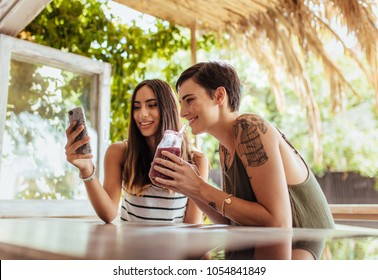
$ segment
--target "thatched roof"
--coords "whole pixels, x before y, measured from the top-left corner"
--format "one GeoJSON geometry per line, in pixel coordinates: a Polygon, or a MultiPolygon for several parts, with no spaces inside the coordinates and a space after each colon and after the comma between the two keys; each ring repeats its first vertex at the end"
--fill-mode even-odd
{"type": "Polygon", "coordinates": [[[339,110],[347,88],[354,95],[359,96],[358,90],[352,87],[345,77],[341,68],[326,50],[323,43],[326,38],[332,38],[340,42],[344,48],[345,57],[354,61],[366,75],[375,90],[377,112],[378,111],[378,5],[376,0],[235,0],[231,1],[223,0],[115,0],[121,3],[141,12],[166,20],[179,25],[191,28],[195,26],[198,31],[228,32],[238,46],[248,49],[253,57],[264,67],[268,70],[272,91],[275,96],[278,110],[284,110],[284,95],[276,76],[276,70],[283,67],[291,78],[306,107],[310,131],[312,136],[315,149],[315,162],[321,162],[321,147],[320,143],[321,125],[319,112],[306,68],[306,59],[309,52],[313,53],[323,62],[325,75],[330,85],[330,97],[335,111],[339,110]],[[347,44],[333,27],[335,22],[348,29],[349,34],[354,34],[359,44],[358,48],[349,48],[347,44]],[[361,60],[360,53],[366,56],[361,60]],[[367,62],[363,63],[364,58],[367,62]]]}
{"type": "Polygon", "coordinates": [[[185,1],[177,0],[143,0],[139,1],[129,0],[115,0],[118,2],[142,12],[174,23],[183,26],[189,27],[195,22],[200,29],[214,30],[227,29],[229,25],[238,25],[246,19],[252,16],[258,16],[261,12],[264,13],[280,4],[281,0],[240,0],[230,1],[208,0],[189,0],[185,1]]]}

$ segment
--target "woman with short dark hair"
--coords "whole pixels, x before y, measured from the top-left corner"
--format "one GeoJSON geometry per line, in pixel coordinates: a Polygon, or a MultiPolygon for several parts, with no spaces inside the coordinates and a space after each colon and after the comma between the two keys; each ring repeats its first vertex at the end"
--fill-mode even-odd
{"type": "MultiPolygon", "coordinates": [[[[251,113],[239,115],[238,111],[240,103],[241,84],[235,68],[223,61],[198,63],[185,70],[178,79],[176,86],[181,104],[181,116],[189,121],[193,134],[208,133],[215,137],[220,143],[219,148],[223,177],[223,187],[220,191],[207,183],[187,164],[183,164],[174,170],[167,169],[173,164],[177,164],[181,161],[174,155],[169,153],[164,154],[169,160],[156,159],[156,170],[172,178],[172,180],[157,179],[158,184],[184,194],[193,199],[205,214],[215,223],[222,223],[234,225],[273,227],[334,228],[334,222],[326,199],[314,175],[297,151],[280,131],[260,116],[251,113]]],[[[303,247],[317,259],[323,246],[307,247],[297,243],[296,249],[303,247]]]]}

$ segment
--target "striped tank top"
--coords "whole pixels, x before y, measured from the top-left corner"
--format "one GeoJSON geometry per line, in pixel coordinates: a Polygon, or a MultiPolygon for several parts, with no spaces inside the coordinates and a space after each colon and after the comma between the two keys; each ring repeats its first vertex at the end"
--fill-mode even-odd
{"type": "Polygon", "coordinates": [[[127,193],[123,188],[122,193],[121,220],[126,221],[162,222],[179,223],[183,223],[188,200],[186,196],[175,192],[171,192],[153,185],[147,189],[142,196],[137,196],[127,193]]]}

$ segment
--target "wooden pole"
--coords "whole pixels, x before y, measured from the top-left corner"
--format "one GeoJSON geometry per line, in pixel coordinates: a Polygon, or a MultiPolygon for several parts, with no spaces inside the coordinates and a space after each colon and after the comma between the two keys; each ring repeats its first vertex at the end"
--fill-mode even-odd
{"type": "MultiPolygon", "coordinates": [[[[197,63],[197,54],[196,49],[197,51],[196,33],[196,22],[194,21],[191,25],[190,29],[191,31],[191,65],[193,65],[197,63]]],[[[194,140],[194,145],[197,146],[198,140],[197,142],[197,137],[195,134],[193,138],[194,140]]]]}
{"type": "Polygon", "coordinates": [[[194,65],[197,61],[197,55],[196,48],[197,50],[196,33],[196,22],[194,21],[191,26],[190,31],[191,29],[191,64],[194,65]]]}

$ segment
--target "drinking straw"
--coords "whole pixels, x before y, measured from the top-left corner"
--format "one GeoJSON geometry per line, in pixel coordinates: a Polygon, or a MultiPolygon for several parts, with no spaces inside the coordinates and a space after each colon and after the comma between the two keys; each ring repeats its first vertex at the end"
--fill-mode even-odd
{"type": "Polygon", "coordinates": [[[184,131],[187,125],[185,123],[180,130],[179,133],[179,134],[183,134],[184,131]]]}

